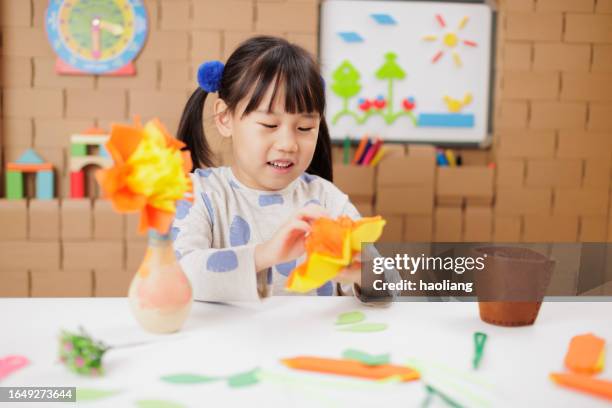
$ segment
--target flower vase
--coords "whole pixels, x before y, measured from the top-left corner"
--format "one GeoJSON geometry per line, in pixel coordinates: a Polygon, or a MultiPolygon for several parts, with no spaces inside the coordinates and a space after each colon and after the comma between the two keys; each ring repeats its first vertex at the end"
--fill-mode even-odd
{"type": "Polygon", "coordinates": [[[148,236],[148,246],[144,257],[131,283],[128,296],[130,305],[135,318],[145,330],[155,333],[171,333],[180,330],[190,311],[192,303],[192,288],[175,255],[169,234],[162,235],[151,229],[148,236]]]}

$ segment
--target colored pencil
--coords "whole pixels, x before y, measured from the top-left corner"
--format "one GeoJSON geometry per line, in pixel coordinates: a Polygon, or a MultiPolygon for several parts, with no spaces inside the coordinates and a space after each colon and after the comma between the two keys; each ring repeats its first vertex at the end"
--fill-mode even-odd
{"type": "Polygon", "coordinates": [[[381,160],[385,154],[386,152],[386,148],[383,146],[382,145],[370,163],[370,166],[373,167],[377,165],[381,160]]]}
{"type": "Polygon", "coordinates": [[[350,137],[347,135],[344,140],[343,147],[343,164],[348,165],[350,162],[350,137]]]}
{"type": "Polygon", "coordinates": [[[304,356],[281,360],[282,363],[291,368],[308,371],[330,374],[341,375],[377,380],[399,376],[402,381],[410,381],[420,378],[419,372],[408,367],[387,364],[372,366],[367,365],[355,360],[350,360],[334,359],[304,356]]]}
{"type": "Polygon", "coordinates": [[[365,157],[372,146],[373,145],[372,141],[368,138],[365,148],[363,150],[361,157],[358,159],[357,164],[362,165],[365,157]]]}
{"type": "Polygon", "coordinates": [[[612,400],[612,381],[601,380],[587,375],[566,373],[551,373],[549,378],[560,385],[571,388],[600,397],[612,400]]]}
{"type": "Polygon", "coordinates": [[[364,135],[361,139],[354,156],[352,162],[352,164],[357,164],[363,153],[365,148],[368,141],[368,136],[364,135]]]}
{"type": "Polygon", "coordinates": [[[364,166],[368,166],[380,148],[382,144],[382,140],[383,139],[377,138],[370,149],[369,149],[364,158],[363,163],[364,166]]]}
{"type": "Polygon", "coordinates": [[[449,166],[454,167],[457,165],[456,159],[454,154],[452,150],[450,149],[446,149],[445,154],[445,156],[449,164],[449,166]]]}

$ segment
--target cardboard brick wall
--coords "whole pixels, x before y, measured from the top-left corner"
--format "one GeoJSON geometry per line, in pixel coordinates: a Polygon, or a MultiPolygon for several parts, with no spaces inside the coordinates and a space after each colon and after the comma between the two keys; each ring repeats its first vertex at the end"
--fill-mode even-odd
{"type": "MultiPolygon", "coordinates": [[[[337,184],[348,193],[362,215],[382,214],[389,222],[382,238],[388,242],[424,242],[435,240],[517,242],[556,240],[594,242],[612,239],[612,4],[607,0],[498,0],[493,146],[488,149],[460,149],[465,169],[438,168],[431,162],[431,147],[389,145],[390,152],[377,169],[354,169],[340,165],[343,151],[336,147],[333,151],[337,184]]],[[[205,60],[227,58],[239,42],[255,34],[281,35],[316,53],[318,45],[318,0],[145,0],[151,27],[146,47],[136,61],[136,77],[57,76],[53,70],[54,56],[44,33],[44,14],[48,0],[0,1],[0,34],[2,38],[0,80],[3,101],[0,114],[1,163],[17,158],[25,148],[34,147],[41,156],[55,165],[57,200],[45,201],[0,201],[0,296],[125,296],[129,282],[144,254],[147,238],[137,233],[138,215],[115,215],[103,200],[69,200],[67,163],[69,134],[94,126],[106,128],[113,122],[131,120],[131,115],[157,116],[174,132],[178,124],[180,111],[196,84],[195,75],[198,65],[205,60]],[[98,256],[107,251],[114,258],[98,256]]],[[[231,143],[217,134],[211,118],[212,96],[204,108],[204,127],[219,164],[231,164],[231,143]]],[[[0,195],[4,197],[4,167],[1,168],[0,195]]]]}

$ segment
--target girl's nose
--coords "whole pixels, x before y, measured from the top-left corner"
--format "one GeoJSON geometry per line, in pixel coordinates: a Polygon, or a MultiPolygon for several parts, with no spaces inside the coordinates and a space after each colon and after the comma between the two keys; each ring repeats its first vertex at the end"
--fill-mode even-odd
{"type": "Polygon", "coordinates": [[[276,148],[279,150],[289,152],[296,152],[298,147],[297,142],[296,135],[289,129],[284,128],[280,133],[279,131],[279,136],[276,143],[276,148]]]}

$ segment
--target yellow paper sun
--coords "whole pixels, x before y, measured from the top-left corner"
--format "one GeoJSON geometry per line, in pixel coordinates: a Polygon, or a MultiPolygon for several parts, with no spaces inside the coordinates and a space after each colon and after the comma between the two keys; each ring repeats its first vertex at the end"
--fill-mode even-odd
{"type": "MultiPolygon", "coordinates": [[[[461,39],[457,33],[453,31],[448,31],[441,36],[435,35],[427,35],[423,37],[424,40],[433,42],[440,40],[442,46],[450,49],[453,60],[455,64],[459,69],[463,64],[461,58],[457,50],[458,45],[462,44],[469,47],[476,47],[477,43],[471,40],[461,39]]],[[[444,49],[440,49],[433,57],[431,61],[435,64],[441,59],[444,54],[444,49]]],[[[436,19],[441,28],[446,29],[447,25],[443,17],[439,14],[437,14],[436,19]]],[[[461,30],[468,24],[469,19],[466,15],[459,23],[457,30],[461,30]]]]}

